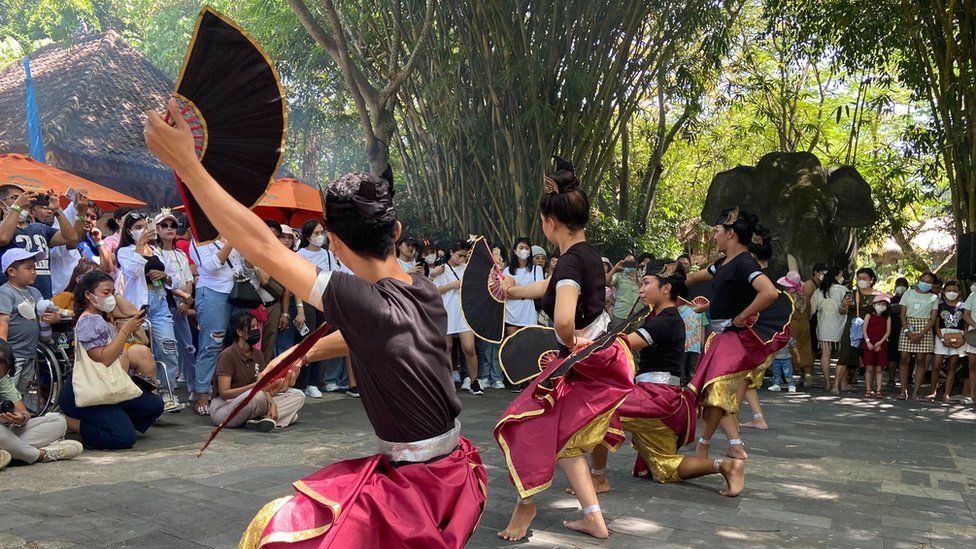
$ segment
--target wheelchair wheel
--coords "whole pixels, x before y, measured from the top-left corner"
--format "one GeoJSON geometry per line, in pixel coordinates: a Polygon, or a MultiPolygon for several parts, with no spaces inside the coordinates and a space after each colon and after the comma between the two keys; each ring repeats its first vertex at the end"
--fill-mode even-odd
{"type": "Polygon", "coordinates": [[[61,366],[57,353],[46,344],[40,343],[38,347],[37,360],[34,374],[28,384],[27,391],[22,397],[26,407],[35,417],[56,409],[62,383],[61,366]]]}

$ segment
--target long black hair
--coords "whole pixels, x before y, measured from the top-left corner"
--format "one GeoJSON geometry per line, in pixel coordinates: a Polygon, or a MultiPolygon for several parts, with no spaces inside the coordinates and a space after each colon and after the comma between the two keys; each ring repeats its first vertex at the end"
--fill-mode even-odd
{"type": "MultiPolygon", "coordinates": [[[[80,316],[86,310],[90,303],[86,296],[87,292],[94,294],[95,289],[103,282],[111,282],[114,286],[114,281],[112,277],[106,273],[100,270],[93,270],[81,276],[74,290],[73,297],[73,309],[75,322],[80,316]]],[[[107,313],[99,311],[104,318],[107,313]]]]}
{"type": "Polygon", "coordinates": [[[534,265],[532,261],[533,257],[531,254],[532,243],[530,239],[526,237],[517,237],[512,246],[508,268],[509,273],[514,276],[519,266],[521,259],[517,256],[516,249],[520,243],[525,243],[529,248],[530,255],[526,262],[526,269],[534,271],[534,265]]]}
{"type": "Polygon", "coordinates": [[[843,275],[843,270],[841,267],[835,266],[829,268],[826,275],[823,278],[820,283],[819,288],[825,297],[829,297],[829,291],[832,286],[837,283],[836,279],[838,275],[843,275]]]}
{"type": "Polygon", "coordinates": [[[300,248],[305,248],[309,246],[311,236],[314,232],[316,227],[323,224],[320,220],[312,219],[303,223],[300,230],[300,248]]]}
{"type": "Polygon", "coordinates": [[[250,312],[244,311],[234,316],[228,330],[225,335],[223,343],[223,348],[225,349],[236,343],[240,339],[237,332],[240,330],[246,334],[250,331],[251,323],[255,318],[250,312]]]}
{"type": "Polygon", "coordinates": [[[148,220],[148,213],[144,212],[131,212],[125,216],[124,221],[120,230],[120,239],[118,248],[120,249],[135,244],[136,242],[133,238],[130,231],[133,225],[137,222],[144,219],[148,220]]]}
{"type": "Polygon", "coordinates": [[[546,176],[543,190],[540,197],[539,210],[543,216],[556,219],[572,231],[577,231],[584,228],[590,216],[590,206],[588,198],[581,188],[580,183],[576,177],[573,165],[560,157],[553,155],[557,170],[546,176]]]}

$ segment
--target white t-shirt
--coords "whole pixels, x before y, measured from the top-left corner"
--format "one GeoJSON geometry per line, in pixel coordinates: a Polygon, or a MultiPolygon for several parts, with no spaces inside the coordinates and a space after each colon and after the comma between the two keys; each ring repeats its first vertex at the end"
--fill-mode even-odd
{"type": "Polygon", "coordinates": [[[825,342],[840,342],[846,322],[848,316],[840,314],[839,309],[848,289],[840,284],[833,284],[828,291],[828,296],[824,296],[822,290],[818,288],[814,291],[811,301],[811,310],[817,313],[817,339],[825,342]]]}
{"type": "Polygon", "coordinates": [[[321,248],[317,251],[313,251],[306,247],[298,250],[297,254],[310,262],[317,267],[325,271],[335,271],[339,270],[341,266],[335,255],[325,248],[321,248]]]}
{"type": "MultiPolygon", "coordinates": [[[[519,327],[530,326],[538,324],[538,314],[535,308],[534,300],[528,299],[511,299],[506,302],[506,323],[510,325],[519,327]]],[[[514,277],[516,285],[523,286],[545,278],[541,267],[529,264],[528,268],[517,268],[514,277]]],[[[505,274],[510,276],[510,271],[506,269],[505,274]]]]}
{"type": "MultiPolygon", "coordinates": [[[[464,319],[461,311],[460,292],[459,288],[455,288],[441,294],[444,306],[448,316],[448,327],[446,335],[451,335],[471,331],[464,319]]],[[[462,279],[466,265],[455,267],[445,263],[443,272],[432,281],[435,287],[440,287],[462,279]]]]}

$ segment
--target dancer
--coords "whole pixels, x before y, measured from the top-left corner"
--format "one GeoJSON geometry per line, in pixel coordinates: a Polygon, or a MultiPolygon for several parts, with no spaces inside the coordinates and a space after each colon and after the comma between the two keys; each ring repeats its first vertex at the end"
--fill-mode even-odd
{"type": "MultiPolygon", "coordinates": [[[[737,459],[713,459],[678,454],[678,449],[694,439],[696,399],[693,392],[681,387],[679,379],[684,362],[685,327],[678,310],[678,300],[687,296],[684,271],[677,263],[664,262],[650,265],[639,290],[640,300],[655,311],[637,331],[626,336],[631,350],[641,349],[635,388],[617,411],[624,430],[631,432],[633,446],[639,454],[633,470],[634,476],[646,477],[651,476],[660,483],[677,482],[712,474],[722,474],[726,481],[726,489],[719,492],[722,496],[735,497],[743,490],[745,478],[745,463],[737,459]]],[[[604,445],[593,449],[591,474],[597,493],[608,492],[610,488],[606,473],[608,450],[604,445]]]]}
{"type": "Polygon", "coordinates": [[[601,538],[609,536],[583,453],[605,442],[613,412],[633,389],[633,358],[620,340],[603,350],[594,352],[574,365],[559,379],[551,379],[552,375],[571,350],[581,349],[605,332],[609,324],[609,315],[604,311],[605,279],[600,255],[586,239],[584,228],[590,216],[589,202],[569,163],[556,157],[557,170],[544,179],[545,185],[539,204],[543,232],[549,241],[558,246],[561,255],[551,278],[517,287],[513,278],[507,275],[503,285],[510,297],[518,299],[542,298],[543,309],[554,322],[555,332],[561,347],[561,358],[552,362],[509,406],[496,426],[494,433],[506,459],[510,475],[520,495],[508,527],[497,534],[503,539],[518,540],[524,537],[536,513],[532,496],[550,487],[556,462],[565,473],[583,509],[583,519],[564,522],[565,527],[601,538]]]}
{"type": "Polygon", "coordinates": [[[735,415],[739,407],[737,391],[749,372],[761,364],[768,354],[781,348],[789,338],[788,327],[769,343],[763,341],[747,328],[750,319],[774,303],[779,293],[756,261],[748,252],[748,244],[752,242],[757,222],[756,217],[737,208],[724,210],[716,226],[714,238],[724,256],[707,269],[690,274],[688,285],[711,281],[713,286],[713,295],[710,308],[712,333],[689,387],[697,395],[704,422],[703,435],[699,438],[696,452],[699,457],[708,457],[712,435],[720,423],[730,441],[725,456],[741,459],[748,457],[738,431],[735,415]]]}
{"type": "Polygon", "coordinates": [[[393,244],[402,231],[393,202],[392,174],[382,179],[363,173],[347,174],[332,182],[323,193],[325,221],[331,235],[329,247],[355,274],[317,270],[311,263],[287,250],[261,220],[226,192],[207,172],[195,155],[193,136],[174,99],[168,106],[177,127],[171,128],[158,113],[149,112],[144,136],[151,151],[178,174],[223,237],[246,257],[308,303],[323,311],[327,323],[339,330],[320,339],[302,363],[349,355],[360,389],[364,408],[378,438],[379,454],[332,464],[293,484],[298,494],[273,501],[259,512],[241,539],[241,547],[278,546],[297,541],[320,547],[463,547],[479,521],[486,502],[486,471],[475,448],[460,434],[460,403],[454,392],[444,338],[448,318],[436,289],[427,277],[405,273],[394,257],[393,244]],[[401,517],[407,509],[413,519],[406,524],[401,517]]]}

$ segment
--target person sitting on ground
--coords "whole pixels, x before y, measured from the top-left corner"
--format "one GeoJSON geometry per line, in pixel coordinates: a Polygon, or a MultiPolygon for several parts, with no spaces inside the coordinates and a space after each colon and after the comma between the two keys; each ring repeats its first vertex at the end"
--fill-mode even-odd
{"type": "MultiPolygon", "coordinates": [[[[21,248],[8,248],[0,260],[0,268],[7,277],[7,282],[0,287],[0,340],[6,341],[12,348],[15,361],[14,383],[18,391],[26,394],[29,381],[33,379],[37,358],[37,349],[40,336],[40,324],[38,320],[37,305],[43,299],[39,290],[33,286],[37,275],[35,261],[45,259],[45,252],[39,251],[32,252],[21,248]]],[[[57,312],[45,312],[40,318],[51,325],[61,320],[57,312]]]]}
{"type": "MultiPolygon", "coordinates": [[[[135,344],[125,347],[131,335],[140,329],[145,319],[145,313],[136,309],[129,303],[116,297],[112,278],[106,273],[96,270],[83,275],[75,290],[74,313],[76,319],[75,334],[78,345],[75,353],[86,352],[91,360],[109,367],[119,360],[124,371],[133,370],[151,379],[155,374],[155,364],[151,350],[143,345],[135,344]],[[108,320],[113,312],[129,319],[117,330],[108,320]]],[[[67,417],[69,431],[81,433],[83,444],[88,448],[101,450],[130,448],[135,444],[137,432],[146,433],[151,425],[160,417],[164,409],[163,398],[147,389],[138,397],[115,404],[84,407],[77,407],[71,374],[65,380],[59,399],[61,410],[67,417]]]]}
{"type": "MultiPolygon", "coordinates": [[[[224,344],[224,348],[218,357],[214,380],[214,397],[210,406],[212,422],[217,426],[228,418],[239,402],[245,398],[258,379],[258,375],[266,366],[263,354],[253,347],[261,340],[262,334],[256,318],[250,312],[242,312],[234,318],[224,344]]],[[[305,401],[305,395],[302,391],[288,388],[295,382],[298,374],[297,370],[290,376],[272,383],[248,403],[243,411],[236,415],[226,427],[238,427],[244,424],[249,429],[261,432],[268,432],[276,428],[284,428],[294,422],[305,401]]]]}
{"type": "MultiPolygon", "coordinates": [[[[0,340],[0,402],[8,401],[13,404],[13,411],[0,413],[0,449],[14,460],[29,464],[74,459],[84,450],[80,442],[72,440],[61,440],[66,432],[67,426],[64,416],[56,413],[50,413],[37,417],[32,417],[14,384],[10,371],[14,365],[13,352],[9,344],[0,340]]],[[[0,468],[7,464],[0,455],[0,468]]]]}

